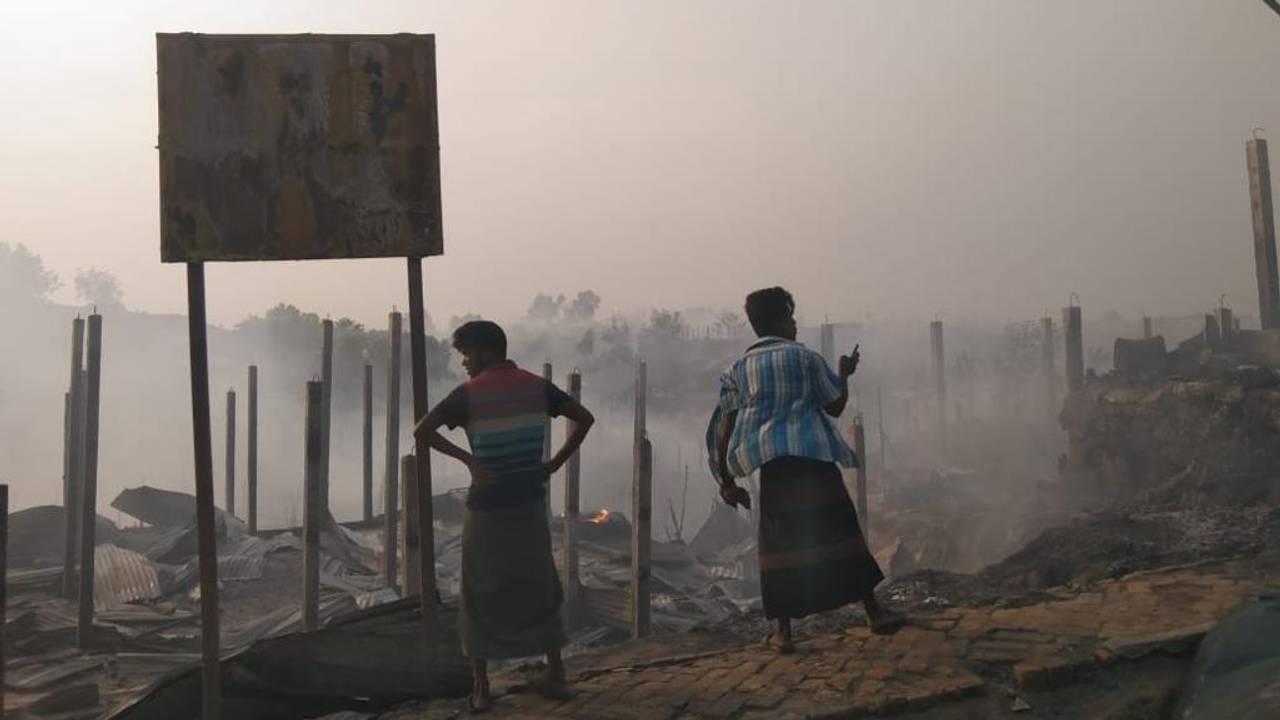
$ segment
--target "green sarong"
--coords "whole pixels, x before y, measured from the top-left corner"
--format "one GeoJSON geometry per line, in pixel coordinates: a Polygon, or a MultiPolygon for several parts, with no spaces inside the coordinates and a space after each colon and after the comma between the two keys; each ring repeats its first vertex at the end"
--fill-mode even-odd
{"type": "Polygon", "coordinates": [[[542,654],[565,645],[566,639],[560,614],[563,592],[554,562],[545,499],[508,507],[465,511],[462,544],[462,571],[459,610],[460,636],[463,653],[470,658],[516,658],[542,654]]]}

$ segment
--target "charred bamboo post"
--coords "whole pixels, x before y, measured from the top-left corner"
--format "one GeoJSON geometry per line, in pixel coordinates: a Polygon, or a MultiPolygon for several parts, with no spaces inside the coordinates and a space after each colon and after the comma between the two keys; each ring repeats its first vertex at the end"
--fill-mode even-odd
{"type": "Polygon", "coordinates": [[[0,484],[0,717],[4,717],[6,713],[5,696],[5,665],[6,659],[4,649],[6,640],[4,636],[7,619],[6,609],[7,605],[7,551],[8,529],[8,484],[0,484]]]}
{"type": "Polygon", "coordinates": [[[330,508],[330,452],[331,430],[333,337],[334,326],[332,320],[324,319],[322,326],[322,356],[321,379],[323,390],[321,453],[320,500],[324,511],[328,512],[330,508]]]}
{"type": "Polygon", "coordinates": [[[187,263],[188,308],[193,430],[194,464],[201,621],[202,673],[202,719],[217,720],[221,717],[221,682],[216,543],[208,372],[207,331],[203,263],[187,263]]]}
{"type": "Polygon", "coordinates": [[[402,504],[404,508],[403,547],[402,557],[403,567],[402,574],[404,585],[404,597],[421,596],[421,529],[418,511],[418,488],[416,464],[416,458],[411,454],[403,456],[401,474],[403,479],[402,486],[403,493],[402,504]]]}
{"type": "Polygon", "coordinates": [[[302,619],[304,632],[312,632],[318,628],[319,573],[319,539],[321,519],[323,512],[321,489],[320,485],[323,471],[323,423],[324,407],[323,402],[324,388],[323,381],[311,381],[306,384],[304,500],[303,537],[303,560],[302,619]]]}
{"type": "MultiPolygon", "coordinates": [[[[434,562],[435,554],[433,529],[434,519],[432,503],[432,484],[429,440],[415,433],[416,474],[418,486],[418,516],[422,527],[420,561],[421,605],[421,617],[430,638],[435,634],[437,626],[438,600],[434,562]]],[[[429,407],[426,366],[425,311],[421,258],[408,258],[408,270],[410,315],[410,328],[413,388],[414,424],[428,413],[429,407]]]]}
{"type": "Polygon", "coordinates": [[[1151,317],[1142,317],[1143,337],[1145,339],[1150,339],[1153,335],[1153,322],[1151,317]]]}
{"type": "Polygon", "coordinates": [[[947,404],[946,365],[943,328],[943,322],[935,319],[930,325],[931,344],[933,368],[935,377],[935,389],[938,412],[938,430],[940,443],[945,451],[947,423],[947,404]]]}
{"type": "Polygon", "coordinates": [[[864,424],[860,415],[852,427],[852,431],[855,453],[859,460],[859,466],[856,471],[856,510],[863,534],[864,540],[869,543],[870,537],[870,525],[868,501],[868,485],[870,476],[867,457],[864,424]]]}
{"type": "Polygon", "coordinates": [[[1056,383],[1054,333],[1052,319],[1044,316],[1041,320],[1041,338],[1042,372],[1044,376],[1046,405],[1051,425],[1057,414],[1057,387],[1056,383]]]}
{"type": "Polygon", "coordinates": [[[234,390],[228,389],[226,399],[226,427],[225,450],[225,507],[227,514],[234,517],[236,513],[235,492],[235,471],[236,397],[234,390]]]}
{"type": "Polygon", "coordinates": [[[396,555],[399,454],[399,429],[402,321],[402,314],[393,310],[389,315],[389,352],[386,400],[386,426],[383,504],[384,520],[384,555],[383,572],[385,585],[393,589],[397,587],[397,571],[396,555]]]}
{"type": "Polygon", "coordinates": [[[632,575],[632,638],[648,637],[650,631],[652,479],[652,446],[648,438],[642,438],[637,449],[637,460],[633,485],[633,509],[631,565],[632,575]]]}
{"type": "Polygon", "coordinates": [[[1280,276],[1277,269],[1277,246],[1267,141],[1257,135],[1255,130],[1255,137],[1247,141],[1246,154],[1250,191],[1255,257],[1255,264],[1262,329],[1280,329],[1280,276]]]}
{"type": "Polygon", "coordinates": [[[1070,305],[1063,309],[1063,319],[1066,357],[1065,361],[1067,385],[1068,392],[1076,391],[1083,383],[1084,375],[1084,355],[1082,331],[1082,308],[1077,305],[1070,305]]]}
{"type": "MultiPolygon", "coordinates": [[[[575,451],[565,463],[563,530],[563,557],[566,613],[570,626],[577,622],[581,602],[580,590],[578,547],[578,537],[580,509],[580,493],[579,489],[581,460],[579,451],[575,451]]],[[[581,402],[581,374],[575,370],[568,375],[568,393],[577,402],[581,402]]],[[[571,436],[577,425],[570,420],[565,431],[571,436]]]]}
{"type": "Polygon", "coordinates": [[[257,518],[258,412],[258,369],[256,365],[250,365],[248,369],[247,448],[247,496],[248,530],[251,535],[256,535],[258,527],[257,518]]]}
{"type": "Polygon", "coordinates": [[[70,370],[67,443],[65,454],[67,458],[67,480],[64,486],[64,560],[62,582],[63,597],[68,600],[76,598],[76,568],[79,540],[79,500],[83,463],[83,392],[84,320],[78,317],[73,321],[71,366],[70,370]]]}
{"type": "Polygon", "coordinates": [[[373,370],[372,365],[366,362],[363,369],[363,412],[362,435],[362,499],[363,519],[367,522],[373,518],[373,421],[372,405],[373,385],[373,370]]]}
{"type": "Polygon", "coordinates": [[[96,527],[96,489],[99,441],[99,406],[100,398],[102,331],[101,315],[94,313],[88,317],[87,336],[87,384],[85,388],[86,406],[84,448],[84,471],[81,492],[80,543],[80,568],[78,630],[78,644],[81,650],[88,650],[92,643],[92,623],[94,607],[94,554],[96,527]]]}

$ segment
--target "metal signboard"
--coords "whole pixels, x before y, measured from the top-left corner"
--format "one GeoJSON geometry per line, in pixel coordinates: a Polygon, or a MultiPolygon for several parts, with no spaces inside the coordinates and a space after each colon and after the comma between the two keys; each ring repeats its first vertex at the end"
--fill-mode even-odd
{"type": "Polygon", "coordinates": [[[210,35],[183,33],[157,35],[159,115],[161,254],[163,262],[329,259],[367,257],[421,257],[442,254],[440,183],[434,35],[210,35]]]}

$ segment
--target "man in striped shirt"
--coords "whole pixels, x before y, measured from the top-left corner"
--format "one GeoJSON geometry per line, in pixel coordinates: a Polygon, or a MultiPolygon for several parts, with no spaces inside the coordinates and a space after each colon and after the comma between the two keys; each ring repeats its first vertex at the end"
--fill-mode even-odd
{"type": "Polygon", "coordinates": [[[595,419],[588,410],[549,381],[517,367],[507,356],[506,335],[496,323],[475,320],[456,329],[452,341],[470,378],[420,420],[414,432],[426,435],[433,449],[465,463],[472,477],[464,514],[459,625],[463,653],[473,661],[474,684],[469,704],[473,712],[483,712],[492,702],[487,671],[488,658],[517,658],[546,653],[547,673],[540,690],[549,697],[566,700],[569,694],[559,651],[566,639],[559,614],[563,594],[552,555],[545,489],[549,479],[578,449],[595,419]],[[548,416],[565,416],[575,423],[562,448],[545,464],[542,458],[548,416]],[[470,453],[438,434],[439,426],[466,428],[470,453]]]}
{"type": "Polygon", "coordinates": [[[776,626],[766,642],[782,653],[792,652],[791,619],[861,601],[874,631],[893,632],[904,618],[879,606],[872,591],[884,576],[866,545],[838,466],[858,467],[858,458],[843,440],[834,420],[843,413],[849,397],[848,384],[860,361],[857,349],[839,359],[838,371],[833,371],[819,354],[796,342],[795,302],[788,291],[775,287],[755,291],[746,298],[746,314],[759,339],[722,375],[719,402],[708,428],[708,446],[713,472],[721,484],[721,496],[729,505],[750,507],[750,494],[735,481],[757,470],[761,473],[759,544],[763,609],[776,626]]]}

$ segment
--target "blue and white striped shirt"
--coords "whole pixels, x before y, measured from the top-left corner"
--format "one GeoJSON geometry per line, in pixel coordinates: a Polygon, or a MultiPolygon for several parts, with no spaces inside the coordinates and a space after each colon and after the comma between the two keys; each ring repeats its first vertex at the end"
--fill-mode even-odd
{"type": "Polygon", "coordinates": [[[839,379],[820,354],[799,343],[775,337],[765,337],[750,347],[722,376],[719,402],[707,429],[707,441],[711,471],[718,477],[716,435],[721,416],[737,410],[736,420],[730,439],[727,458],[728,470],[734,477],[745,477],[772,459],[790,456],[833,462],[852,468],[858,466],[858,458],[842,438],[833,418],[823,408],[840,398],[839,379]]]}

